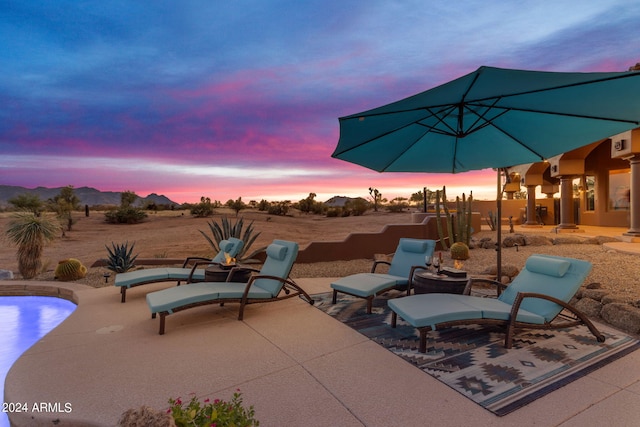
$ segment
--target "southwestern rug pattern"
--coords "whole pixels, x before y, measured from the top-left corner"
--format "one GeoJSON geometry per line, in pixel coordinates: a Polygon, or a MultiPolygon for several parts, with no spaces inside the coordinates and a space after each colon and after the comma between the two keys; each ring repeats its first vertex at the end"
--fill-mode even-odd
{"type": "Polygon", "coordinates": [[[559,330],[538,330],[524,331],[514,336],[513,349],[504,349],[504,333],[496,327],[467,326],[451,328],[429,332],[426,354],[418,353],[419,337],[415,329],[398,317],[397,329],[391,328],[391,311],[387,305],[388,296],[396,297],[403,296],[392,291],[375,299],[372,314],[366,315],[365,300],[340,294],[337,304],[331,305],[331,293],[313,295],[316,307],[349,326],[498,416],[505,415],[639,348],[640,344],[637,340],[605,325],[596,325],[606,337],[605,343],[598,343],[585,326],[580,326],[559,330]]]}

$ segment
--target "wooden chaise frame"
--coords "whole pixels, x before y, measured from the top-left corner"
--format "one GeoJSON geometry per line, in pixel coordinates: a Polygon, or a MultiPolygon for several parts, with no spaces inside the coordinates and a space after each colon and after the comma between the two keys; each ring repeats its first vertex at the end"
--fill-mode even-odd
{"type": "MultiPolygon", "coordinates": [[[[508,320],[474,318],[443,322],[435,325],[437,329],[469,324],[490,325],[505,327],[505,348],[512,348],[514,336],[517,330],[528,329],[558,329],[576,326],[582,324],[586,325],[598,342],[605,342],[605,337],[584,314],[574,307],[567,303],[554,297],[537,293],[518,293],[513,303],[510,315],[508,320]],[[525,298],[541,298],[555,303],[565,308],[551,322],[547,322],[543,324],[535,324],[517,321],[515,316],[519,310],[520,306],[525,298]],[[560,317],[563,320],[557,321],[560,317]],[[570,313],[563,313],[567,311],[570,313]]],[[[480,278],[470,278],[466,289],[471,289],[472,283],[477,282],[481,282],[497,286],[498,297],[507,285],[495,280],[480,278]]],[[[420,336],[419,353],[426,353],[426,338],[429,331],[433,330],[431,326],[426,326],[417,328],[420,336]]],[[[392,327],[395,328],[397,323],[397,313],[392,310],[392,327]]]]}
{"type": "MultiPolygon", "coordinates": [[[[314,300],[296,283],[290,278],[283,279],[282,277],[256,274],[258,275],[252,275],[247,283],[242,297],[238,298],[218,298],[182,306],[172,309],[172,313],[188,309],[195,307],[219,303],[221,307],[226,303],[240,303],[238,320],[243,320],[244,310],[245,306],[249,304],[278,301],[298,296],[302,299],[306,300],[310,305],[314,305],[314,300]],[[252,284],[256,279],[270,279],[280,281],[282,285],[277,295],[271,298],[249,298],[248,294],[252,284]]],[[[160,315],[159,324],[159,334],[163,335],[165,331],[165,317],[170,314],[167,310],[162,312],[152,313],[152,318],[156,318],[156,314],[160,315]]],[[[242,267],[240,268],[247,270],[258,271],[258,270],[242,267]]],[[[188,284],[183,286],[189,286],[188,284]]]]}

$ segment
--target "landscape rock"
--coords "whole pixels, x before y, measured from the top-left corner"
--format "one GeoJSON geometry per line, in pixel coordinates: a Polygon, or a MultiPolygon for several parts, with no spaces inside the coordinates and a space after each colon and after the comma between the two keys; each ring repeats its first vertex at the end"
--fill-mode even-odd
{"type": "Polygon", "coordinates": [[[602,284],[598,282],[593,282],[588,284],[584,287],[587,289],[600,289],[602,288],[602,284]]]}
{"type": "Polygon", "coordinates": [[[0,280],[10,280],[14,278],[13,272],[9,270],[6,270],[0,269],[0,280]]]}
{"type": "Polygon", "coordinates": [[[556,245],[563,244],[582,244],[584,243],[584,239],[574,236],[560,236],[553,239],[552,238],[552,243],[556,245]]]}
{"type": "Polygon", "coordinates": [[[510,235],[504,238],[502,243],[503,247],[507,247],[522,246],[526,245],[526,243],[525,236],[521,234],[513,234],[515,235],[510,235]]]}
{"type": "Polygon", "coordinates": [[[549,246],[553,245],[553,243],[551,239],[545,236],[539,235],[528,235],[526,236],[525,237],[525,241],[526,245],[533,246],[549,246]]]}
{"type": "Polygon", "coordinates": [[[614,303],[618,303],[631,304],[630,298],[618,295],[613,295],[609,294],[602,297],[601,301],[604,305],[614,303]]]}
{"type": "MultiPolygon", "coordinates": [[[[512,265],[503,265],[501,272],[503,277],[507,277],[509,282],[516,276],[520,273],[518,268],[512,265]]],[[[481,273],[484,275],[495,276],[497,273],[497,265],[490,265],[481,273]]]]}
{"type": "Polygon", "coordinates": [[[626,332],[636,334],[640,333],[640,308],[635,307],[628,304],[612,303],[604,306],[600,314],[603,320],[612,325],[626,332]]]}
{"type": "Polygon", "coordinates": [[[583,243],[588,244],[592,244],[601,245],[604,243],[616,242],[620,241],[620,240],[614,237],[604,236],[598,236],[586,239],[583,243]]]}
{"type": "Polygon", "coordinates": [[[584,289],[582,293],[582,297],[585,298],[589,298],[597,301],[601,301],[603,297],[609,294],[609,292],[605,290],[595,289],[584,289]]]}
{"type": "Polygon", "coordinates": [[[589,298],[582,298],[574,304],[575,308],[576,308],[587,316],[596,318],[600,316],[601,310],[603,309],[603,305],[599,301],[589,298]]]}

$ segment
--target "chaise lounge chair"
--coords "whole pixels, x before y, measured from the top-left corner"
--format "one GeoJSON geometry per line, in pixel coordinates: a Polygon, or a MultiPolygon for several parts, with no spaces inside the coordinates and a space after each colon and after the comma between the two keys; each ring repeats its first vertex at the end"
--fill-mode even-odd
{"type": "Polygon", "coordinates": [[[426,257],[432,256],[437,241],[405,238],[401,238],[391,262],[378,260],[374,262],[370,273],[360,273],[341,278],[331,284],[333,291],[332,304],[336,303],[338,292],[367,299],[367,313],[371,314],[373,300],[376,296],[392,289],[407,289],[407,295],[410,295],[412,278],[417,269],[426,269],[426,257]],[[388,273],[375,273],[376,268],[380,263],[389,265],[388,273]]]}
{"type": "Polygon", "coordinates": [[[569,327],[581,324],[586,325],[599,342],[603,342],[605,338],[582,312],[571,306],[569,302],[586,278],[591,268],[591,263],[576,259],[543,255],[532,255],[527,259],[525,267],[508,286],[496,281],[481,279],[469,279],[473,281],[489,282],[505,289],[497,299],[466,295],[442,294],[421,294],[391,300],[387,303],[392,310],[392,327],[396,327],[397,315],[419,330],[420,336],[419,352],[426,353],[426,336],[428,331],[462,324],[484,324],[506,326],[505,348],[511,348],[515,329],[552,329],[569,327]],[[559,316],[563,309],[567,311],[567,315],[559,316]]]}
{"type": "Polygon", "coordinates": [[[204,281],[205,276],[204,269],[197,268],[202,265],[223,264],[226,260],[225,253],[234,259],[244,246],[244,241],[232,237],[220,241],[219,245],[220,251],[213,259],[198,257],[189,257],[185,259],[182,268],[175,267],[146,269],[116,274],[114,285],[120,287],[121,297],[121,302],[125,303],[127,289],[151,283],[166,281],[177,281],[179,286],[181,281],[192,282],[204,281]],[[188,267],[189,263],[193,266],[188,267]]]}
{"type": "Polygon", "coordinates": [[[292,280],[288,277],[298,253],[298,244],[293,242],[279,240],[275,240],[266,249],[266,259],[259,273],[250,277],[249,283],[225,282],[204,282],[192,283],[147,294],[146,299],[154,319],[158,313],[160,317],[159,335],[165,334],[165,319],[167,315],[197,306],[218,303],[222,305],[229,302],[240,302],[238,320],[242,320],[245,306],[249,304],[274,301],[299,296],[311,304],[315,303],[309,295],[292,280]]]}

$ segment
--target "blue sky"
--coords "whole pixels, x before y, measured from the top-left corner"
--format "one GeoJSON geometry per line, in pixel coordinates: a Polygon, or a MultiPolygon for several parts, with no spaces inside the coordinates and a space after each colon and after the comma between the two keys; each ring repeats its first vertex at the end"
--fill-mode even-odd
{"type": "Polygon", "coordinates": [[[334,195],[367,196],[369,187],[378,188],[384,197],[408,196],[424,187],[436,188],[446,184],[450,196],[473,190],[475,198],[494,198],[495,176],[490,170],[453,175],[417,174],[380,174],[330,157],[339,137],[338,118],[406,97],[471,72],[481,65],[551,71],[624,71],[640,60],[640,4],[634,1],[396,1],[94,1],[0,1],[0,105],[0,184],[26,186],[89,186],[112,191],[132,190],[143,196],[155,191],[178,202],[197,201],[203,195],[215,200],[300,200],[313,191],[321,201],[334,195]]]}

